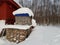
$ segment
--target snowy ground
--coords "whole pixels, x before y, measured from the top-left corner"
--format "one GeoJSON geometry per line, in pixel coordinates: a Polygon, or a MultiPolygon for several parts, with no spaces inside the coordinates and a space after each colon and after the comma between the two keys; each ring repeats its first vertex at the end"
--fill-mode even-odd
{"type": "Polygon", "coordinates": [[[30,35],[26,40],[18,44],[14,44],[16,43],[9,42],[5,39],[0,38],[0,45],[60,45],[60,27],[58,26],[53,26],[49,25],[51,26],[36,26],[36,27],[30,35]]]}

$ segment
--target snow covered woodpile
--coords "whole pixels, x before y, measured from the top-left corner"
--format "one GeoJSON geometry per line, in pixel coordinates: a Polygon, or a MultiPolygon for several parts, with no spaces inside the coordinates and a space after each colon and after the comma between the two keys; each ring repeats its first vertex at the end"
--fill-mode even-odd
{"type": "MultiPolygon", "coordinates": [[[[15,42],[18,43],[24,41],[29,35],[32,31],[32,27],[28,28],[30,29],[21,29],[9,28],[5,28],[6,30],[6,39],[11,42],[15,42]]],[[[23,26],[23,28],[24,28],[24,27],[23,26]]]]}
{"type": "Polygon", "coordinates": [[[17,42],[18,43],[24,41],[29,35],[32,31],[33,27],[36,26],[36,23],[34,19],[33,18],[34,15],[32,11],[28,8],[23,8],[23,7],[19,9],[13,12],[13,13],[15,17],[15,21],[14,25],[5,25],[6,35],[6,39],[10,41],[11,42],[17,42]]]}

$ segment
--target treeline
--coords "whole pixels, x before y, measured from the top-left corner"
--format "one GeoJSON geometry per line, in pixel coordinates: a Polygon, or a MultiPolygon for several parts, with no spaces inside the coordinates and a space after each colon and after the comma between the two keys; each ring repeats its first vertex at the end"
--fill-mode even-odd
{"type": "Polygon", "coordinates": [[[34,18],[36,19],[37,24],[48,24],[46,25],[53,24],[60,24],[60,0],[24,0],[26,1],[22,0],[19,2],[23,1],[22,2],[21,4],[26,7],[28,7],[33,10],[34,14],[35,14],[34,18]],[[26,3],[26,4],[25,5],[25,3],[26,3]]]}

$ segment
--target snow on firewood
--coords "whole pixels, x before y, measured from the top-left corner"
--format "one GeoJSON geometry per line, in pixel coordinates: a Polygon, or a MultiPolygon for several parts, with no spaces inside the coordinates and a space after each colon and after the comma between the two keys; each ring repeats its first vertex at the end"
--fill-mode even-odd
{"type": "Polygon", "coordinates": [[[25,30],[30,28],[32,26],[36,26],[36,22],[33,18],[32,21],[32,25],[5,25],[5,20],[0,20],[0,34],[3,28],[10,28],[21,29],[25,29],[25,30]]]}
{"type": "Polygon", "coordinates": [[[13,12],[13,15],[20,14],[24,13],[22,14],[27,13],[28,13],[30,17],[31,16],[35,16],[34,15],[31,9],[25,7],[21,7],[23,8],[20,8],[13,12]]]}

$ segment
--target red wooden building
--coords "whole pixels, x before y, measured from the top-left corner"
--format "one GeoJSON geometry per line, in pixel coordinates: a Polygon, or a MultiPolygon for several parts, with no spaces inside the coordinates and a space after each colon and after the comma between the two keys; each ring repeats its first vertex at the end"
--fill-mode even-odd
{"type": "Polygon", "coordinates": [[[21,7],[17,4],[15,4],[17,3],[12,0],[0,0],[0,20],[6,20],[6,24],[14,24],[15,20],[15,18],[13,14],[11,13],[14,11],[19,8],[21,7]]]}

